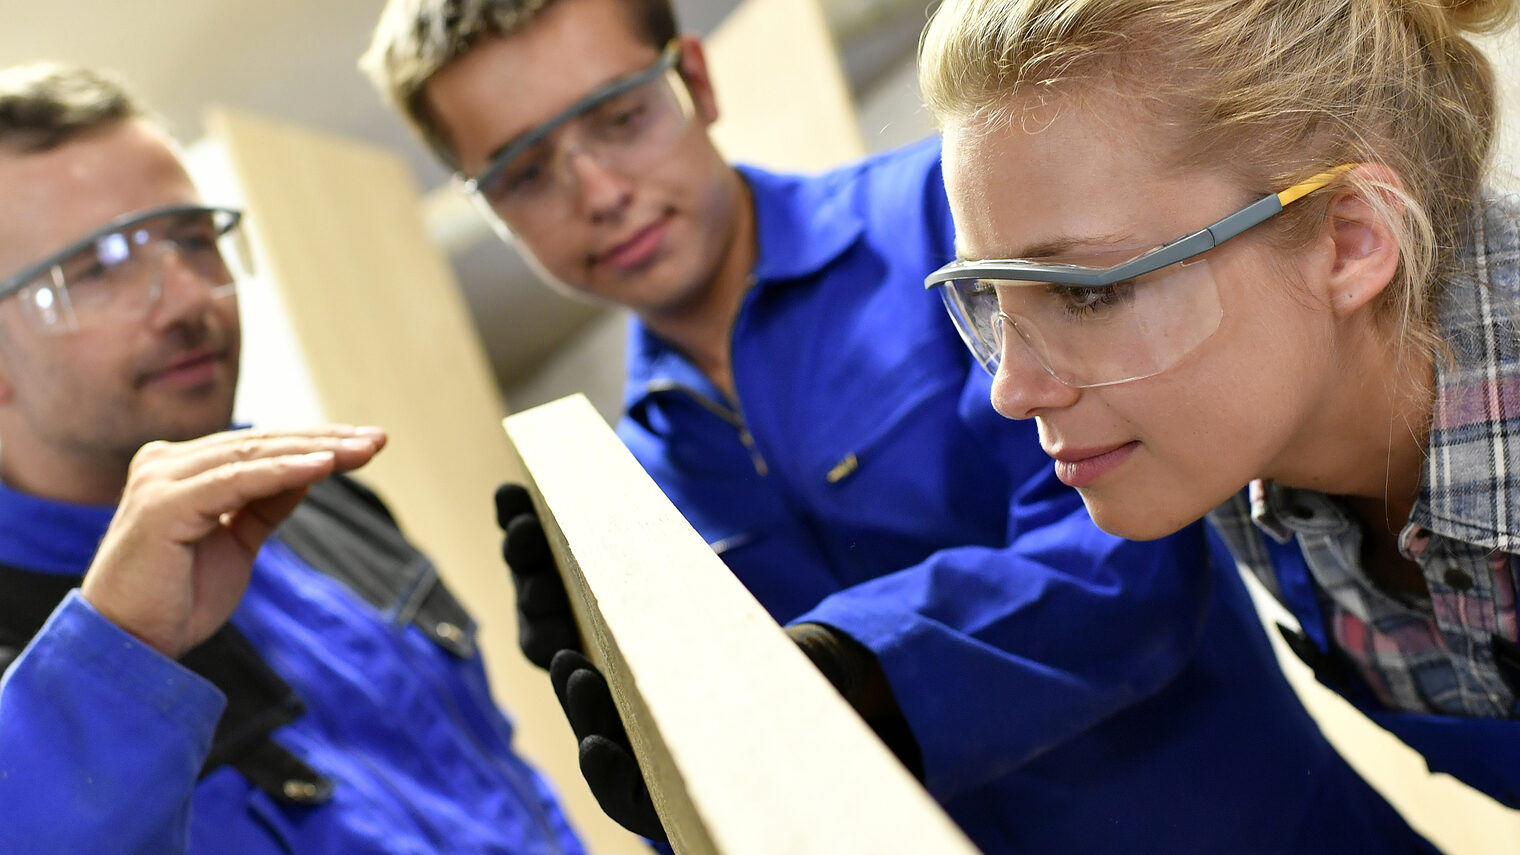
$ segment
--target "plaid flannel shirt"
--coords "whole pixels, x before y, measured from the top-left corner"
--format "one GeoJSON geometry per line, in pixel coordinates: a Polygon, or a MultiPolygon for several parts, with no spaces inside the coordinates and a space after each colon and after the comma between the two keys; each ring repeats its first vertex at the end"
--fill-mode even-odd
{"type": "Polygon", "coordinates": [[[1420,494],[1398,541],[1402,553],[1421,567],[1429,599],[1397,594],[1375,584],[1361,566],[1361,528],[1334,497],[1257,481],[1208,516],[1240,563],[1281,599],[1284,583],[1268,552],[1265,536],[1285,545],[1296,538],[1308,568],[1328,639],[1380,702],[1391,710],[1476,717],[1505,717],[1514,714],[1517,693],[1511,666],[1496,660],[1496,645],[1517,641],[1516,581],[1520,558],[1520,369],[1520,197],[1486,199],[1473,221],[1472,240],[1461,257],[1464,273],[1446,282],[1438,317],[1454,358],[1435,363],[1436,398],[1420,494]]]}

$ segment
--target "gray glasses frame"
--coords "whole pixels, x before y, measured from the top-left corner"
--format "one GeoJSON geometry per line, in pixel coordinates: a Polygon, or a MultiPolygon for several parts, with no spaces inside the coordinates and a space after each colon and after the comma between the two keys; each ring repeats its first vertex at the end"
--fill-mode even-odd
{"type": "Polygon", "coordinates": [[[230,218],[217,227],[218,237],[224,236],[236,228],[242,217],[242,212],[233,208],[187,204],[179,204],[157,207],[124,215],[76,240],[38,261],[23,268],[0,281],[0,299],[5,299],[44,275],[52,268],[77,253],[88,249],[102,238],[110,234],[158,217],[176,215],[222,214],[230,218]]]}
{"type": "Polygon", "coordinates": [[[594,109],[604,103],[655,79],[677,65],[681,55],[680,42],[673,39],[665,46],[656,62],[642,71],[616,81],[583,97],[527,133],[508,144],[492,158],[478,176],[470,177],[461,175],[464,193],[474,194],[482,192],[481,188],[492,182],[510,162],[540,142],[567,122],[594,109]]]}
{"type": "Polygon", "coordinates": [[[1286,205],[1327,185],[1353,166],[1346,164],[1316,175],[1283,191],[1266,196],[1198,231],[1170,242],[1117,265],[1105,268],[1053,263],[1047,264],[1014,259],[974,261],[957,260],[943,266],[925,278],[925,289],[931,289],[952,280],[983,279],[1051,284],[1094,289],[1109,287],[1199,255],[1271,218],[1282,211],[1286,205]]]}

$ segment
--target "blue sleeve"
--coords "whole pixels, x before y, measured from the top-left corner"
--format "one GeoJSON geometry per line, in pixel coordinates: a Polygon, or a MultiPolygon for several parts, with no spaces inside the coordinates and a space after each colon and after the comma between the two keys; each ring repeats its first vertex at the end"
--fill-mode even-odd
{"type": "Polygon", "coordinates": [[[1189,660],[1206,613],[1211,581],[1198,526],[1159,541],[1136,544],[1104,533],[1091,522],[1076,492],[1060,484],[1048,465],[1013,498],[1009,548],[968,547],[941,550],[920,564],[835,593],[799,619],[830,625],[860,641],[878,656],[895,696],[922,750],[928,789],[942,800],[1001,776],[1166,686],[1189,660]]]}
{"type": "Polygon", "coordinates": [[[191,796],[225,700],[213,685],[129,635],[97,613],[76,591],[71,592],[0,681],[0,853],[88,852],[94,855],[185,852],[188,832],[191,796]]]}

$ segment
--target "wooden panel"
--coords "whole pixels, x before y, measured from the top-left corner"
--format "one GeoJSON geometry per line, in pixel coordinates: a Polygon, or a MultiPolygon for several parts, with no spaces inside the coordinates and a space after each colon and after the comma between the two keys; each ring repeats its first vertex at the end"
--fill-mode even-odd
{"type": "Polygon", "coordinates": [[[818,171],[864,155],[866,150],[835,42],[817,0],[743,0],[706,41],[710,70],[718,99],[720,118],[711,131],[713,140],[728,159],[784,170],[818,171]]]}
{"type": "MultiPolygon", "coordinates": [[[[391,444],[361,475],[381,492],[413,539],[436,560],[442,574],[482,625],[481,639],[495,693],[516,723],[518,749],[553,779],[576,826],[596,850],[634,852],[643,845],[600,812],[579,774],[574,741],[544,673],[528,663],[517,649],[511,585],[501,559],[491,497],[498,482],[517,478],[514,460],[497,425],[505,411],[449,267],[424,233],[416,187],[401,158],[378,148],[220,109],[207,116],[210,134],[225,150],[245,205],[261,276],[276,289],[326,419],[387,427],[391,444]]],[[[259,360],[259,353],[245,351],[244,362],[259,360]]]]}
{"type": "Polygon", "coordinates": [[[586,624],[582,635],[594,641],[593,657],[603,664],[677,852],[734,855],[878,855],[892,851],[968,855],[976,850],[763,610],[670,503],[583,396],[576,395],[512,416],[504,422],[528,475],[542,519],[586,624]]]}

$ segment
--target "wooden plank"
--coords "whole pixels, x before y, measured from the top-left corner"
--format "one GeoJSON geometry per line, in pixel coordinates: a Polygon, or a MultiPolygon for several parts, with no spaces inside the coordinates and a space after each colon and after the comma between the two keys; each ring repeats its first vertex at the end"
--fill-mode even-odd
{"type": "Polygon", "coordinates": [[[740,584],[647,475],[583,396],[576,395],[509,417],[504,427],[517,449],[545,527],[585,624],[593,658],[603,665],[676,852],[733,855],[879,855],[893,851],[963,855],[977,851],[740,584]]]}

